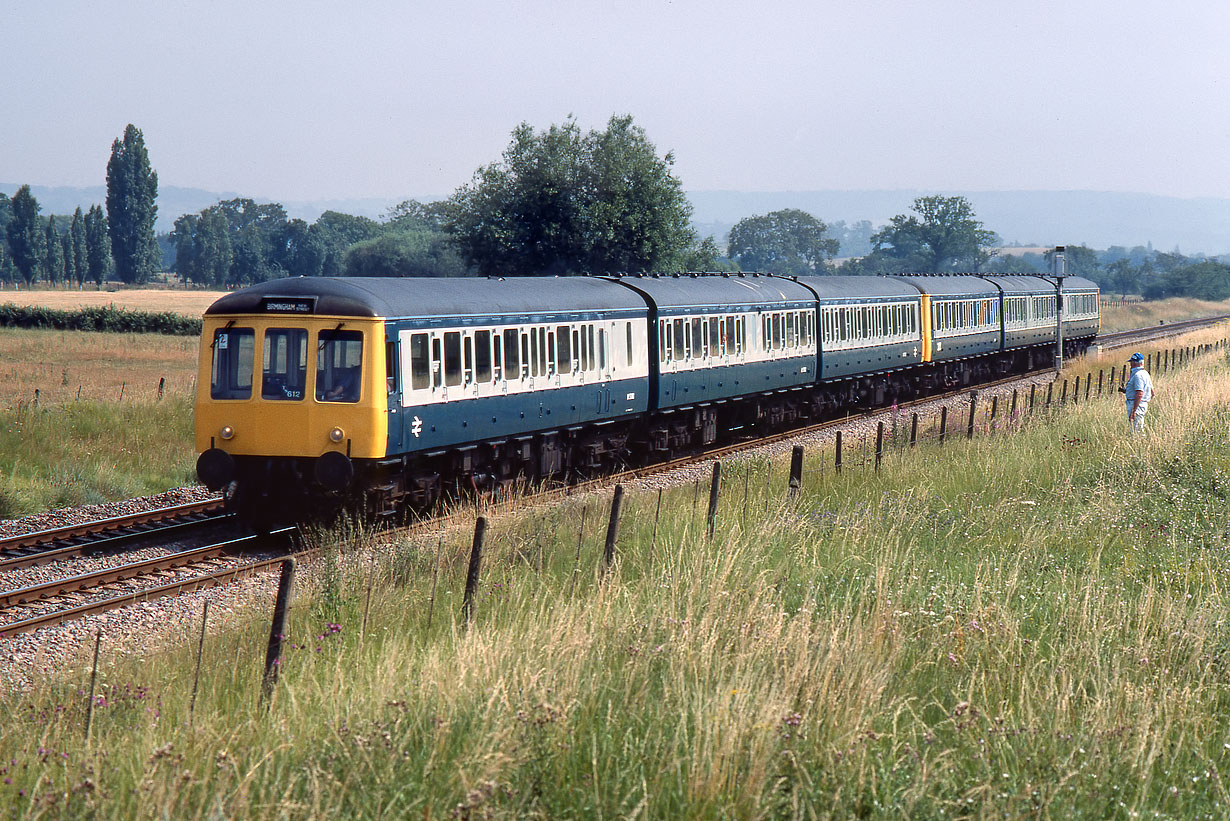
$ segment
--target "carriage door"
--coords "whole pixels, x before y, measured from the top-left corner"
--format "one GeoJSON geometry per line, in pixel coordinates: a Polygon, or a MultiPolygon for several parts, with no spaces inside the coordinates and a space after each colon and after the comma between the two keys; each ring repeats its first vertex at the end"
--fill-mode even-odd
{"type": "Polygon", "coordinates": [[[399,343],[397,338],[390,335],[385,339],[387,407],[388,421],[388,438],[389,452],[399,452],[403,442],[403,428],[402,398],[399,374],[399,343]]]}

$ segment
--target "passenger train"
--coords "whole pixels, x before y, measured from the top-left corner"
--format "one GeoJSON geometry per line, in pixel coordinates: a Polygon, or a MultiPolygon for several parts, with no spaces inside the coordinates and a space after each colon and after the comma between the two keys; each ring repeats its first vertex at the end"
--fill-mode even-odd
{"type": "Polygon", "coordinates": [[[360,504],[374,515],[430,506],[443,496],[651,462],[697,447],[982,381],[1048,364],[1054,355],[1060,305],[1066,356],[1083,351],[1099,330],[1098,288],[1086,279],[1041,276],[948,275],[779,277],[759,274],[407,279],[385,278],[289,278],[270,281],[226,295],[205,311],[195,423],[198,478],[253,521],[297,520],[311,514],[360,504]]]}

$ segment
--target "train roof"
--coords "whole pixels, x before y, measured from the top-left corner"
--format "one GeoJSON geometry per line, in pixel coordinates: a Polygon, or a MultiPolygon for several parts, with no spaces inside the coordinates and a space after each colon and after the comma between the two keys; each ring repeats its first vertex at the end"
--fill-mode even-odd
{"type": "Polygon", "coordinates": [[[759,274],[681,274],[672,275],[623,276],[613,280],[645,294],[660,309],[702,308],[712,306],[764,306],[769,307],[792,302],[814,302],[814,294],[790,278],[759,274]]]}
{"type": "Polygon", "coordinates": [[[999,290],[995,285],[978,275],[969,274],[963,275],[930,275],[908,274],[894,277],[913,286],[924,294],[946,296],[972,295],[977,296],[998,294],[999,290]]]}
{"type": "MultiPolygon", "coordinates": [[[[1096,282],[1082,277],[1074,276],[1065,276],[1063,280],[1063,291],[1098,291],[1099,287],[1096,282]]],[[[1053,291],[1054,285],[1054,277],[1048,276],[1039,277],[1045,280],[1053,291]]]]}
{"type": "Polygon", "coordinates": [[[849,299],[866,298],[919,297],[919,289],[897,279],[881,276],[801,276],[796,278],[798,282],[814,290],[820,299],[849,299]]]}
{"type": "Polygon", "coordinates": [[[1031,293],[1054,294],[1055,288],[1054,283],[1039,276],[1023,275],[987,275],[988,279],[1001,287],[1007,293],[1031,293]]]}
{"type": "Polygon", "coordinates": [[[645,302],[635,294],[603,278],[579,277],[525,277],[389,278],[367,277],[297,277],[266,281],[221,297],[204,312],[208,314],[290,313],[366,317],[413,317],[519,314],[551,312],[634,309],[645,312],[645,302]]]}

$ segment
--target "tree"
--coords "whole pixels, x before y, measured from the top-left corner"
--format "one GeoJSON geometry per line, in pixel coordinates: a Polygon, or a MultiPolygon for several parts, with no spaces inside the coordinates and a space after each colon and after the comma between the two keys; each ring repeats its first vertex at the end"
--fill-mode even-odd
{"type": "Polygon", "coordinates": [[[39,216],[40,206],[31,193],[29,185],[22,185],[11,200],[13,216],[7,227],[6,232],[14,264],[28,286],[38,276],[44,260],[45,250],[45,231],[39,216]]]}
{"type": "Polygon", "coordinates": [[[1114,289],[1120,293],[1124,299],[1130,293],[1136,292],[1140,285],[1140,271],[1132,265],[1128,258],[1121,258],[1110,263],[1107,267],[1110,282],[1114,289]]]}
{"type": "Polygon", "coordinates": [[[101,288],[109,272],[111,260],[110,236],[107,218],[100,205],[92,205],[86,213],[85,223],[88,276],[101,288]]]}
{"type": "Polygon", "coordinates": [[[107,187],[106,204],[112,252],[119,278],[126,283],[143,283],[154,273],[161,259],[154,234],[154,225],[156,217],[157,175],[151,168],[142,133],[134,125],[128,124],[122,140],[116,139],[113,143],[107,169],[107,187]]]}
{"type": "Polygon", "coordinates": [[[86,240],[85,219],[82,211],[79,206],[74,213],[68,234],[71,241],[71,254],[73,262],[72,268],[76,282],[79,287],[83,284],[88,272],[88,248],[86,240]]]}
{"type": "Polygon", "coordinates": [[[996,235],[975,218],[972,206],[964,197],[925,196],[915,199],[912,207],[917,216],[896,215],[892,218],[889,225],[872,236],[874,254],[902,263],[899,269],[925,273],[952,271],[962,266],[975,271],[980,269],[993,255],[984,249],[995,242],[996,235]]]}
{"type": "Polygon", "coordinates": [[[275,236],[272,262],[290,276],[321,276],[327,252],[323,242],[305,221],[297,218],[287,222],[275,236]]]}
{"type": "Polygon", "coordinates": [[[50,215],[45,226],[44,259],[43,268],[47,281],[51,284],[58,284],[64,280],[64,262],[60,235],[56,226],[55,215],[50,215]]]}
{"type": "Polygon", "coordinates": [[[825,262],[835,254],[839,247],[837,240],[827,237],[825,223],[806,212],[798,209],[786,209],[740,220],[731,230],[728,251],[729,256],[737,261],[741,269],[747,271],[762,271],[786,275],[822,274],[827,272],[825,262]]]}
{"type": "Polygon", "coordinates": [[[463,257],[487,275],[518,274],[548,275],[592,271],[640,271],[676,268],[697,239],[689,223],[691,208],[672,170],[674,159],[670,152],[660,158],[642,130],[627,116],[610,118],[606,130],[584,133],[573,119],[538,133],[526,122],[516,128],[501,161],[483,167],[449,200],[447,224],[463,257]]]}
{"type": "Polygon", "coordinates": [[[344,259],[343,269],[346,276],[412,276],[445,277],[465,276],[470,272],[465,262],[451,246],[446,235],[429,231],[394,231],[373,239],[360,242],[350,248],[344,259]]]}
{"type": "Polygon", "coordinates": [[[61,247],[63,279],[66,286],[72,286],[76,281],[76,262],[72,247],[71,226],[70,229],[63,232],[58,239],[61,247]]]}

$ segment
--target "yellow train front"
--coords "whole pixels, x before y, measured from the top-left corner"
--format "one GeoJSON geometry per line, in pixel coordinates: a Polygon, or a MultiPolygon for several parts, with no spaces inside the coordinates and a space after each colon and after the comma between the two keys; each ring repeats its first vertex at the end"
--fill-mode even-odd
{"type": "Polygon", "coordinates": [[[356,485],[356,473],[369,472],[384,454],[387,440],[387,400],[383,318],[344,296],[322,292],[275,297],[248,289],[223,297],[205,311],[195,409],[195,437],[198,477],[212,490],[225,490],[228,505],[250,521],[273,523],[323,513],[351,502],[345,494],[356,485]]]}

